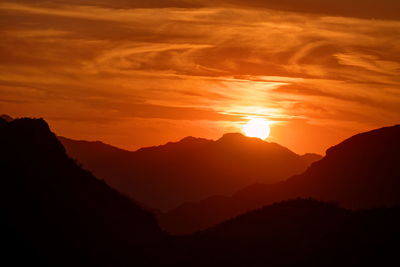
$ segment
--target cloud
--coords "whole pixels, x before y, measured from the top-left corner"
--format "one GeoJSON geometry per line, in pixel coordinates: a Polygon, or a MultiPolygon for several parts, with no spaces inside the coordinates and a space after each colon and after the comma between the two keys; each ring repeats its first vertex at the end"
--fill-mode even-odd
{"type": "Polygon", "coordinates": [[[399,19],[400,15],[398,11],[400,8],[400,3],[396,0],[354,0],[350,1],[346,0],[326,0],[322,1],[318,0],[268,0],[270,1],[260,0],[200,0],[195,2],[206,3],[212,5],[223,4],[221,5],[236,6],[254,8],[258,8],[273,9],[283,11],[297,12],[324,15],[367,18],[388,19],[399,19]]]}
{"type": "MultiPolygon", "coordinates": [[[[53,5],[77,5],[98,6],[108,8],[122,9],[143,8],[189,8],[200,7],[200,5],[191,3],[191,1],[175,0],[149,0],[145,1],[133,0],[75,0],[52,0],[51,3],[53,5]]],[[[24,4],[45,4],[49,5],[49,1],[24,0],[14,0],[13,2],[24,4]]]]}
{"type": "Polygon", "coordinates": [[[133,0],[73,0],[54,0],[50,3],[45,1],[21,0],[15,0],[14,3],[48,6],[85,6],[115,9],[133,9],[142,8],[146,9],[175,8],[197,9],[206,7],[211,8],[215,8],[219,7],[226,8],[270,9],[274,10],[294,12],[310,14],[364,18],[369,19],[383,19],[398,20],[400,17],[398,10],[400,9],[400,3],[396,0],[355,0],[351,1],[343,0],[327,0],[323,1],[317,0],[271,0],[267,1],[263,0],[149,0],[145,1],[133,0]]]}
{"type": "Polygon", "coordinates": [[[400,63],[395,61],[383,60],[376,56],[372,55],[355,53],[351,53],[343,54],[339,53],[334,56],[338,58],[339,64],[358,67],[362,68],[369,71],[374,72],[390,75],[400,75],[400,63]]]}
{"type": "Polygon", "coordinates": [[[137,122],[167,120],[176,127],[188,121],[206,126],[205,121],[236,127],[249,116],[262,116],[283,124],[299,119],[314,125],[349,125],[353,128],[362,125],[378,126],[397,122],[400,115],[400,40],[400,21],[397,17],[397,2],[386,1],[376,8],[377,1],[317,1],[305,0],[259,1],[222,0],[218,1],[84,1],[17,1],[0,3],[0,32],[2,39],[0,46],[0,98],[5,113],[47,116],[55,122],[59,119],[65,131],[67,122],[80,117],[98,123],[103,115],[117,121],[137,122]]]}

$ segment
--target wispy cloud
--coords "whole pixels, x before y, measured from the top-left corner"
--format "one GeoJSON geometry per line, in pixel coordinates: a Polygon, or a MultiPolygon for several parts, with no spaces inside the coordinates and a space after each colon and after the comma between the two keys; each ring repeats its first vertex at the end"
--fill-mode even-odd
{"type": "Polygon", "coordinates": [[[50,117],[61,125],[66,125],[64,118],[93,118],[93,123],[98,123],[101,116],[117,121],[126,120],[143,124],[143,120],[166,120],[173,124],[182,125],[184,120],[204,125],[206,121],[233,128],[249,116],[263,116],[280,123],[302,122],[310,124],[337,127],[348,125],[371,127],[398,122],[400,114],[400,21],[394,11],[398,1],[385,0],[378,8],[375,1],[352,2],[346,1],[318,1],[319,5],[312,5],[313,1],[300,0],[304,5],[288,1],[170,1],[77,1],[46,2],[18,1],[1,3],[0,42],[0,108],[6,112],[50,117]]]}

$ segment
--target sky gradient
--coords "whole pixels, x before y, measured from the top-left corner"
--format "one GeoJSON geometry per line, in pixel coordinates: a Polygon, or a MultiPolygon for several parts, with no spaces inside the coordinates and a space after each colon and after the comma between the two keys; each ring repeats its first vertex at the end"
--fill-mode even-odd
{"type": "Polygon", "coordinates": [[[267,140],[279,143],[299,153],[311,152],[324,153],[325,149],[350,136],[359,132],[400,122],[400,11],[400,2],[393,0],[336,1],[294,0],[269,1],[253,0],[136,1],[116,0],[85,1],[81,0],[37,1],[1,1],[0,9],[0,112],[15,116],[44,117],[57,134],[76,139],[99,140],[130,150],[177,140],[189,135],[214,139],[227,132],[238,132],[251,117],[262,117],[271,121],[271,137],[267,140]]]}

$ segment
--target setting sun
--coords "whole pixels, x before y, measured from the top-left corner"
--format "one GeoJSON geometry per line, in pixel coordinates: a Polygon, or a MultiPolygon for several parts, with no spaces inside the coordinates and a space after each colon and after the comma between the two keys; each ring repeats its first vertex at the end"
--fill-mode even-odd
{"type": "Polygon", "coordinates": [[[254,118],[249,121],[243,126],[243,130],[246,136],[251,137],[255,137],[264,140],[269,137],[270,132],[270,128],[269,123],[265,119],[259,118],[254,118]]]}

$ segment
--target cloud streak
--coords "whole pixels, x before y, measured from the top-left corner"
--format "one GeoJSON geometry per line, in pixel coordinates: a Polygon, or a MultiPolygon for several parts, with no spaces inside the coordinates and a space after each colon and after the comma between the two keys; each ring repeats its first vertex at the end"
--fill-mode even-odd
{"type": "MultiPolygon", "coordinates": [[[[377,7],[377,1],[319,1],[317,6],[312,0],[288,1],[173,1],[76,1],[45,2],[19,1],[0,3],[0,33],[3,37],[0,46],[0,108],[11,115],[34,115],[52,118],[54,125],[63,125],[60,131],[66,131],[67,123],[72,118],[85,118],[85,124],[93,117],[93,130],[102,115],[116,121],[129,121],[134,124],[147,125],[144,121],[159,120],[173,124],[175,129],[189,121],[208,126],[207,122],[221,125],[223,131],[234,130],[248,117],[261,116],[274,120],[277,126],[294,123],[297,128],[300,123],[338,129],[342,137],[351,132],[398,122],[400,114],[400,20],[395,12],[398,2],[386,0],[377,7]]],[[[113,144],[111,128],[100,137],[113,144]]],[[[192,125],[185,134],[197,135],[189,130],[200,130],[192,125]]],[[[219,137],[210,133],[203,129],[206,137],[219,137]]],[[[168,140],[154,138],[153,144],[168,140]]],[[[144,136],[143,143],[150,143],[144,136]]]]}

